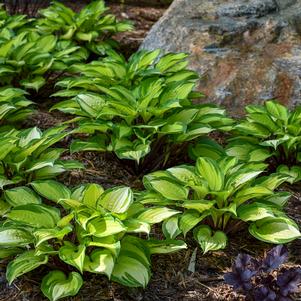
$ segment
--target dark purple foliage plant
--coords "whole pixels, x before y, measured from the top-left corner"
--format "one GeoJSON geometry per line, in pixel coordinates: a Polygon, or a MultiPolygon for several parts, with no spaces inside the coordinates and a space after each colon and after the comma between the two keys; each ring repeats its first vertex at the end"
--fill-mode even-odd
{"type": "Polygon", "coordinates": [[[286,261],[288,257],[288,251],[286,247],[282,245],[278,245],[269,251],[263,258],[257,259],[245,254],[239,254],[236,259],[232,267],[232,271],[225,274],[224,278],[226,283],[232,286],[234,290],[239,291],[247,297],[247,300],[262,301],[292,301],[291,295],[298,290],[298,286],[301,282],[301,267],[296,267],[286,268],[282,266],[286,261]]]}

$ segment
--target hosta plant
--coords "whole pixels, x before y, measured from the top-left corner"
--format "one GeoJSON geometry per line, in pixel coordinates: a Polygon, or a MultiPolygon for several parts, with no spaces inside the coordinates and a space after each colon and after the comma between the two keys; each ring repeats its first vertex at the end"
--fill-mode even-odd
{"type": "Polygon", "coordinates": [[[8,87],[0,88],[0,125],[17,122],[23,120],[27,117],[32,114],[33,110],[32,106],[33,102],[29,101],[25,96],[27,93],[23,90],[15,88],[8,87]]]}
{"type": "Polygon", "coordinates": [[[278,165],[286,165],[279,170],[291,176],[290,182],[301,179],[301,170],[300,166],[301,156],[301,106],[295,109],[290,111],[286,107],[275,101],[267,101],[262,105],[250,105],[246,107],[247,114],[245,119],[241,120],[234,128],[236,135],[230,142],[227,148],[227,153],[242,160],[246,160],[259,161],[269,159],[271,167],[275,169],[278,165]]]}
{"type": "Polygon", "coordinates": [[[76,161],[70,160],[60,160],[61,155],[65,151],[63,148],[51,147],[69,134],[62,125],[58,127],[51,128],[43,132],[36,127],[19,131],[12,129],[5,129],[4,127],[0,133],[0,189],[10,185],[19,185],[23,183],[27,183],[33,180],[38,180],[53,178],[65,171],[77,168],[83,168],[82,164],[76,161]]]}
{"type": "Polygon", "coordinates": [[[110,39],[113,34],[130,30],[132,29],[132,25],[126,21],[118,21],[114,15],[106,13],[107,9],[103,0],[92,1],[92,2],[83,8],[80,12],[76,13],[71,9],[59,2],[54,2],[47,8],[40,11],[40,17],[37,21],[37,27],[39,32],[43,34],[56,34],[60,40],[68,40],[73,41],[77,45],[83,46],[96,54],[104,54],[110,47],[116,45],[114,41],[110,39]]]}
{"type": "Polygon", "coordinates": [[[73,46],[69,41],[61,41],[60,43],[54,35],[46,35],[42,36],[33,31],[26,30],[13,37],[0,41],[0,83],[3,85],[11,85],[15,87],[21,87],[25,89],[38,91],[52,75],[59,74],[63,72],[72,64],[81,62],[87,58],[87,52],[82,48],[73,46]]]}
{"type": "Polygon", "coordinates": [[[239,254],[236,259],[232,267],[232,271],[225,274],[225,279],[226,283],[232,286],[236,290],[247,296],[247,300],[255,301],[259,300],[274,301],[292,301],[292,294],[298,291],[298,287],[301,282],[301,267],[281,267],[286,261],[288,257],[288,251],[284,246],[280,245],[270,250],[263,258],[254,258],[246,254],[239,254]]]}
{"type": "Polygon", "coordinates": [[[89,64],[73,66],[72,71],[81,73],[81,77],[67,78],[56,84],[64,89],[56,93],[55,96],[72,98],[57,104],[52,108],[78,116],[73,121],[77,121],[78,127],[73,133],[88,134],[88,138],[74,141],[71,146],[71,151],[83,151],[87,150],[102,151],[113,151],[121,159],[135,160],[137,164],[146,166],[149,162],[153,168],[167,159],[170,153],[176,154],[180,152],[185,143],[216,129],[225,130],[231,129],[232,120],[224,115],[226,111],[213,105],[193,104],[192,100],[201,94],[193,91],[198,79],[197,73],[186,68],[188,63],[186,54],[168,54],[159,58],[159,51],[142,51],[135,53],[128,61],[115,53],[101,61],[95,61],[89,64]]]}
{"type": "Polygon", "coordinates": [[[41,290],[49,300],[57,300],[63,297],[76,295],[83,283],[82,273],[87,272],[105,275],[110,279],[126,286],[135,287],[145,287],[150,279],[151,254],[172,252],[186,247],[184,242],[171,240],[160,241],[138,238],[134,234],[149,235],[152,224],[157,223],[177,213],[177,211],[161,207],[153,207],[145,208],[140,204],[134,201],[133,193],[129,187],[116,187],[106,190],[96,184],[87,184],[71,190],[59,182],[50,181],[35,181],[30,184],[34,191],[28,187],[20,187],[6,191],[2,205],[2,221],[0,225],[0,258],[11,258],[6,271],[7,280],[10,284],[18,277],[43,265],[48,265],[51,271],[42,277],[41,290]],[[46,205],[41,201],[41,196],[53,202],[56,206],[46,205]]]}
{"type": "Polygon", "coordinates": [[[193,229],[194,236],[204,252],[224,248],[227,243],[227,234],[236,232],[241,229],[244,223],[249,223],[249,233],[259,240],[275,244],[286,243],[300,237],[300,233],[297,224],[284,213],[283,208],[290,195],[285,192],[274,192],[276,188],[288,178],[284,175],[272,174],[267,177],[259,175],[264,171],[266,165],[262,163],[240,163],[235,157],[224,156],[214,159],[207,157],[198,157],[195,166],[183,165],[170,168],[165,171],[156,171],[144,177],[144,184],[147,190],[141,194],[141,202],[145,204],[153,204],[162,205],[181,210],[181,214],[172,217],[163,223],[163,231],[168,238],[174,238],[181,233],[186,234],[193,229]]]}
{"type": "Polygon", "coordinates": [[[11,39],[13,37],[20,31],[24,30],[31,22],[30,18],[29,20],[25,15],[10,15],[6,10],[2,3],[1,5],[0,3],[0,41],[7,40],[11,39]]]}

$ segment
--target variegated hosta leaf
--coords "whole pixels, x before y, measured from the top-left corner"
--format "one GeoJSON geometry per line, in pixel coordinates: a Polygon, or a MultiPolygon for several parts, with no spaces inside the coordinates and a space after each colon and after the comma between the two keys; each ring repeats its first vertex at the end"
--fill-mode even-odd
{"type": "Polygon", "coordinates": [[[291,184],[292,184],[301,180],[301,168],[298,166],[294,166],[290,168],[289,167],[284,165],[280,165],[277,169],[277,172],[284,175],[288,176],[288,178],[289,179],[285,180],[291,184]]]}
{"type": "Polygon", "coordinates": [[[14,256],[18,254],[24,252],[22,251],[25,251],[20,248],[15,247],[11,247],[5,248],[6,247],[1,247],[0,252],[0,259],[4,259],[9,257],[14,256]]]}
{"type": "Polygon", "coordinates": [[[29,231],[19,228],[17,226],[13,227],[0,227],[0,246],[3,247],[10,247],[25,246],[33,242],[34,238],[29,231]]]}
{"type": "Polygon", "coordinates": [[[157,207],[155,208],[151,208],[147,209],[143,212],[137,216],[137,219],[143,222],[145,222],[151,224],[159,223],[168,218],[181,212],[164,207],[157,207]]]}
{"type": "Polygon", "coordinates": [[[115,234],[121,233],[125,231],[126,231],[126,227],[117,219],[113,217],[109,216],[105,216],[107,217],[98,217],[91,220],[87,223],[87,231],[89,235],[92,235],[100,238],[108,236],[115,234]]]}
{"type": "Polygon", "coordinates": [[[60,240],[62,240],[64,237],[66,235],[72,231],[72,227],[70,225],[65,227],[61,229],[60,228],[44,229],[40,229],[36,230],[33,234],[36,240],[35,246],[37,247],[44,242],[54,238],[56,238],[60,240]]]}
{"type": "Polygon", "coordinates": [[[17,206],[31,204],[37,204],[41,203],[41,198],[35,193],[30,189],[27,187],[16,187],[16,188],[5,190],[4,195],[6,201],[11,205],[15,207],[17,206]]]}
{"type": "Polygon", "coordinates": [[[86,271],[94,273],[105,274],[109,278],[110,278],[113,270],[115,261],[114,257],[110,251],[109,250],[101,249],[96,249],[91,252],[91,254],[85,256],[83,270],[86,271]]]}
{"type": "Polygon", "coordinates": [[[187,210],[180,216],[179,227],[181,231],[182,231],[184,236],[199,223],[207,216],[204,214],[202,215],[198,212],[194,210],[187,210]]]}
{"type": "Polygon", "coordinates": [[[164,254],[176,252],[180,250],[188,248],[185,242],[180,240],[166,239],[168,240],[149,240],[145,242],[146,246],[148,247],[151,254],[164,254]]]}
{"type": "Polygon", "coordinates": [[[150,268],[150,253],[147,247],[144,245],[142,240],[138,238],[130,236],[126,236],[121,243],[121,250],[118,258],[115,264],[112,275],[111,279],[123,285],[131,287],[146,287],[149,281],[151,275],[150,268]]]}
{"type": "Polygon", "coordinates": [[[115,258],[117,258],[119,254],[120,250],[120,241],[113,235],[109,236],[103,237],[102,238],[96,237],[91,236],[89,240],[86,241],[87,248],[88,247],[96,247],[108,249],[114,257],[115,258]]]}
{"type": "Polygon", "coordinates": [[[6,215],[9,219],[19,223],[23,224],[37,228],[54,228],[60,219],[60,213],[58,209],[53,207],[40,204],[26,204],[28,205],[23,205],[15,207],[6,215]]]}
{"type": "Polygon", "coordinates": [[[80,274],[76,272],[69,273],[68,278],[62,271],[56,270],[48,273],[42,280],[41,289],[44,295],[51,301],[55,301],[65,297],[71,296],[75,296],[78,292],[83,284],[82,278],[80,274]]]}
{"type": "Polygon", "coordinates": [[[133,202],[133,194],[130,188],[128,187],[118,187],[110,189],[109,189],[102,193],[97,203],[97,205],[102,207],[114,213],[125,213],[133,202]]]}
{"type": "Polygon", "coordinates": [[[182,185],[173,181],[170,179],[162,177],[163,178],[152,178],[147,176],[145,177],[144,178],[144,184],[147,188],[152,189],[159,193],[164,197],[170,200],[184,200],[188,197],[189,189],[182,185]]]}
{"type": "Polygon", "coordinates": [[[270,243],[280,244],[287,243],[301,237],[297,224],[290,219],[286,217],[267,217],[254,223],[249,226],[249,232],[256,238],[263,241],[270,243]]]}
{"type": "Polygon", "coordinates": [[[66,199],[70,198],[71,193],[69,189],[67,187],[60,183],[53,180],[49,180],[45,181],[36,181],[31,183],[32,186],[37,193],[46,198],[52,201],[57,202],[61,199],[66,199]]]}
{"type": "Polygon", "coordinates": [[[48,261],[48,257],[44,255],[36,256],[34,251],[27,251],[18,256],[8,264],[6,272],[6,277],[10,285],[17,277],[18,277],[32,270],[33,270],[41,265],[46,264],[48,261]]]}
{"type": "Polygon", "coordinates": [[[76,246],[69,242],[65,241],[65,245],[60,248],[59,251],[59,255],[60,259],[66,263],[75,267],[82,273],[84,264],[85,254],[86,249],[85,245],[80,245],[76,246]]]}
{"type": "Polygon", "coordinates": [[[213,232],[209,226],[205,225],[202,225],[197,228],[196,228],[194,232],[194,236],[197,241],[202,249],[205,255],[208,251],[212,251],[216,250],[223,249],[226,247],[227,243],[227,237],[225,233],[221,231],[219,231],[213,232]]]}
{"type": "Polygon", "coordinates": [[[196,169],[197,173],[203,178],[207,181],[209,188],[213,191],[219,191],[223,189],[224,185],[224,176],[223,172],[216,163],[216,162],[211,159],[207,158],[200,158],[197,160],[196,169]]]}
{"type": "Polygon", "coordinates": [[[179,215],[175,215],[165,220],[162,225],[162,228],[164,235],[167,239],[173,239],[175,238],[182,232],[179,227],[179,215]]]}
{"type": "Polygon", "coordinates": [[[137,219],[133,219],[127,219],[124,221],[123,222],[124,225],[127,229],[127,233],[144,233],[149,234],[151,230],[151,225],[148,223],[137,219]]]}
{"type": "Polygon", "coordinates": [[[100,185],[96,184],[88,184],[85,188],[83,192],[83,197],[82,201],[85,205],[89,207],[96,208],[97,206],[97,201],[104,191],[104,190],[100,185]]]}

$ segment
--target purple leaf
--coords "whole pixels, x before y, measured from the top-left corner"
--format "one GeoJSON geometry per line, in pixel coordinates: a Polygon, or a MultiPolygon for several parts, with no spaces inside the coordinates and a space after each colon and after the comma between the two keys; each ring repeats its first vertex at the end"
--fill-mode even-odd
{"type": "Polygon", "coordinates": [[[257,261],[255,260],[250,256],[246,254],[239,254],[236,259],[232,267],[232,272],[226,273],[224,277],[226,283],[232,286],[235,290],[239,290],[248,291],[252,289],[252,285],[251,278],[256,275],[257,271],[256,269],[257,263],[257,261]]]}
{"type": "Polygon", "coordinates": [[[257,288],[256,288],[254,292],[254,300],[267,301],[273,301],[277,300],[277,296],[275,292],[269,288],[267,287],[262,286],[257,288]]]}
{"type": "Polygon", "coordinates": [[[253,288],[252,287],[251,279],[254,273],[249,270],[241,270],[239,269],[232,272],[227,273],[224,275],[224,279],[226,283],[232,286],[235,290],[239,290],[248,291],[253,288]]]}
{"type": "Polygon", "coordinates": [[[264,272],[268,272],[272,271],[276,269],[286,261],[288,257],[288,250],[285,246],[281,245],[278,245],[270,250],[265,257],[262,262],[262,268],[261,268],[264,272]]]}
{"type": "Polygon", "coordinates": [[[291,268],[289,269],[284,271],[283,273],[279,274],[276,282],[279,287],[281,295],[285,297],[292,293],[297,291],[298,287],[298,286],[301,282],[301,268],[291,268]]]}
{"type": "Polygon", "coordinates": [[[255,272],[258,268],[259,266],[259,262],[255,259],[249,255],[247,254],[239,254],[236,258],[234,265],[236,268],[243,269],[248,269],[255,272]]]}

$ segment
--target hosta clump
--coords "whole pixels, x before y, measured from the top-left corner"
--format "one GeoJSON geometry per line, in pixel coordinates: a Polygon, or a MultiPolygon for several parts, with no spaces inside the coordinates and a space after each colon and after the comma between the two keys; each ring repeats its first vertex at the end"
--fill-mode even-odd
{"type": "Polygon", "coordinates": [[[224,115],[226,111],[213,105],[198,105],[192,103],[192,99],[201,96],[193,90],[199,77],[196,73],[186,68],[188,63],[186,54],[167,54],[159,59],[159,51],[140,51],[131,56],[128,61],[115,53],[101,61],[95,61],[89,64],[74,66],[72,70],[81,73],[81,77],[66,78],[57,84],[64,89],[54,95],[73,98],[57,104],[52,108],[78,116],[74,121],[78,121],[78,128],[73,132],[90,134],[87,140],[77,140],[72,143],[71,150],[76,151],[92,150],[99,151],[113,151],[121,159],[127,159],[134,160],[141,165],[151,163],[153,168],[166,160],[169,154],[182,151],[180,145],[212,131],[216,129],[227,130],[231,129],[232,120],[224,115]]]}
{"type": "Polygon", "coordinates": [[[301,282],[301,267],[293,267],[289,268],[280,266],[287,260],[288,252],[284,246],[280,245],[270,250],[263,258],[257,259],[245,254],[239,254],[236,259],[232,267],[232,271],[225,275],[225,279],[226,283],[232,286],[236,290],[244,294],[248,300],[291,301],[292,301],[291,295],[298,291],[298,286],[301,282]]]}
{"type": "Polygon", "coordinates": [[[174,238],[181,233],[185,235],[194,228],[194,237],[199,243],[204,252],[225,248],[227,241],[227,234],[241,229],[241,223],[249,223],[249,233],[256,238],[263,241],[276,244],[288,242],[300,237],[300,233],[297,224],[285,215],[283,207],[290,195],[285,192],[274,192],[276,188],[288,178],[284,175],[274,174],[267,177],[259,176],[265,169],[266,165],[262,163],[240,163],[235,157],[223,156],[216,160],[206,157],[198,157],[195,166],[182,165],[170,168],[165,171],[156,171],[144,177],[144,184],[147,189],[141,196],[141,202],[145,204],[158,204],[181,210],[181,213],[164,222],[163,231],[167,237],[174,238]]]}
{"type": "Polygon", "coordinates": [[[245,160],[259,161],[269,159],[272,169],[282,164],[286,166],[280,166],[280,172],[290,175],[292,182],[301,180],[301,170],[300,166],[301,156],[301,145],[300,141],[301,131],[301,106],[295,109],[290,111],[284,106],[274,101],[267,101],[262,105],[250,105],[246,107],[247,114],[246,118],[239,122],[234,129],[238,136],[231,139],[227,149],[227,153],[240,159],[245,160]]]}
{"type": "Polygon", "coordinates": [[[40,11],[40,17],[37,21],[37,28],[40,33],[45,34],[55,34],[62,40],[68,40],[72,41],[77,45],[83,46],[94,53],[99,54],[104,54],[109,49],[117,43],[109,38],[115,33],[127,31],[132,29],[132,25],[126,21],[118,21],[114,15],[108,14],[106,13],[107,9],[103,0],[92,1],[92,2],[86,6],[78,13],[58,2],[53,2],[52,5],[47,8],[40,11]]]}
{"type": "Polygon", "coordinates": [[[71,64],[78,63],[85,60],[88,54],[86,50],[79,47],[75,47],[70,41],[58,41],[54,35],[46,35],[42,36],[35,32],[29,30],[25,30],[12,37],[8,37],[0,41],[0,67],[1,71],[0,78],[1,85],[11,85],[15,87],[21,87],[25,89],[38,91],[41,87],[45,85],[47,79],[56,73],[64,72],[71,64]]]}
{"type": "Polygon", "coordinates": [[[6,10],[3,5],[4,4],[0,4],[0,41],[7,40],[11,39],[13,37],[21,30],[22,30],[28,26],[31,22],[30,18],[29,20],[25,15],[10,15],[6,10]]]}
{"type": "Polygon", "coordinates": [[[14,257],[8,264],[6,274],[7,279],[10,284],[18,277],[42,265],[49,264],[52,270],[42,278],[41,290],[51,300],[56,300],[63,297],[76,295],[83,283],[82,274],[86,272],[106,275],[109,279],[130,287],[145,287],[150,279],[151,254],[172,252],[186,247],[184,242],[169,240],[164,241],[146,240],[133,236],[137,233],[149,235],[152,224],[159,222],[179,212],[162,207],[153,207],[145,208],[140,204],[134,201],[133,193],[129,187],[115,187],[105,191],[102,187],[96,184],[86,184],[71,190],[60,183],[51,180],[47,181],[37,181],[30,183],[35,191],[27,187],[21,187],[17,190],[7,190],[5,196],[2,207],[2,221],[0,225],[0,258],[14,257]],[[56,206],[45,205],[41,200],[40,196],[56,203],[56,206]],[[58,209],[60,204],[63,210],[58,209]]]}
{"type": "Polygon", "coordinates": [[[58,127],[51,128],[43,132],[36,127],[19,131],[12,129],[3,128],[0,134],[0,189],[6,186],[15,185],[22,183],[27,183],[33,180],[53,178],[65,171],[77,168],[83,168],[82,164],[76,161],[70,160],[60,160],[61,155],[65,150],[62,148],[51,147],[69,134],[62,125],[58,127]]]}
{"type": "Polygon", "coordinates": [[[17,122],[23,120],[31,114],[32,114],[33,110],[32,106],[33,102],[29,101],[25,96],[27,93],[23,90],[15,88],[8,87],[0,88],[0,125],[17,122]]]}

